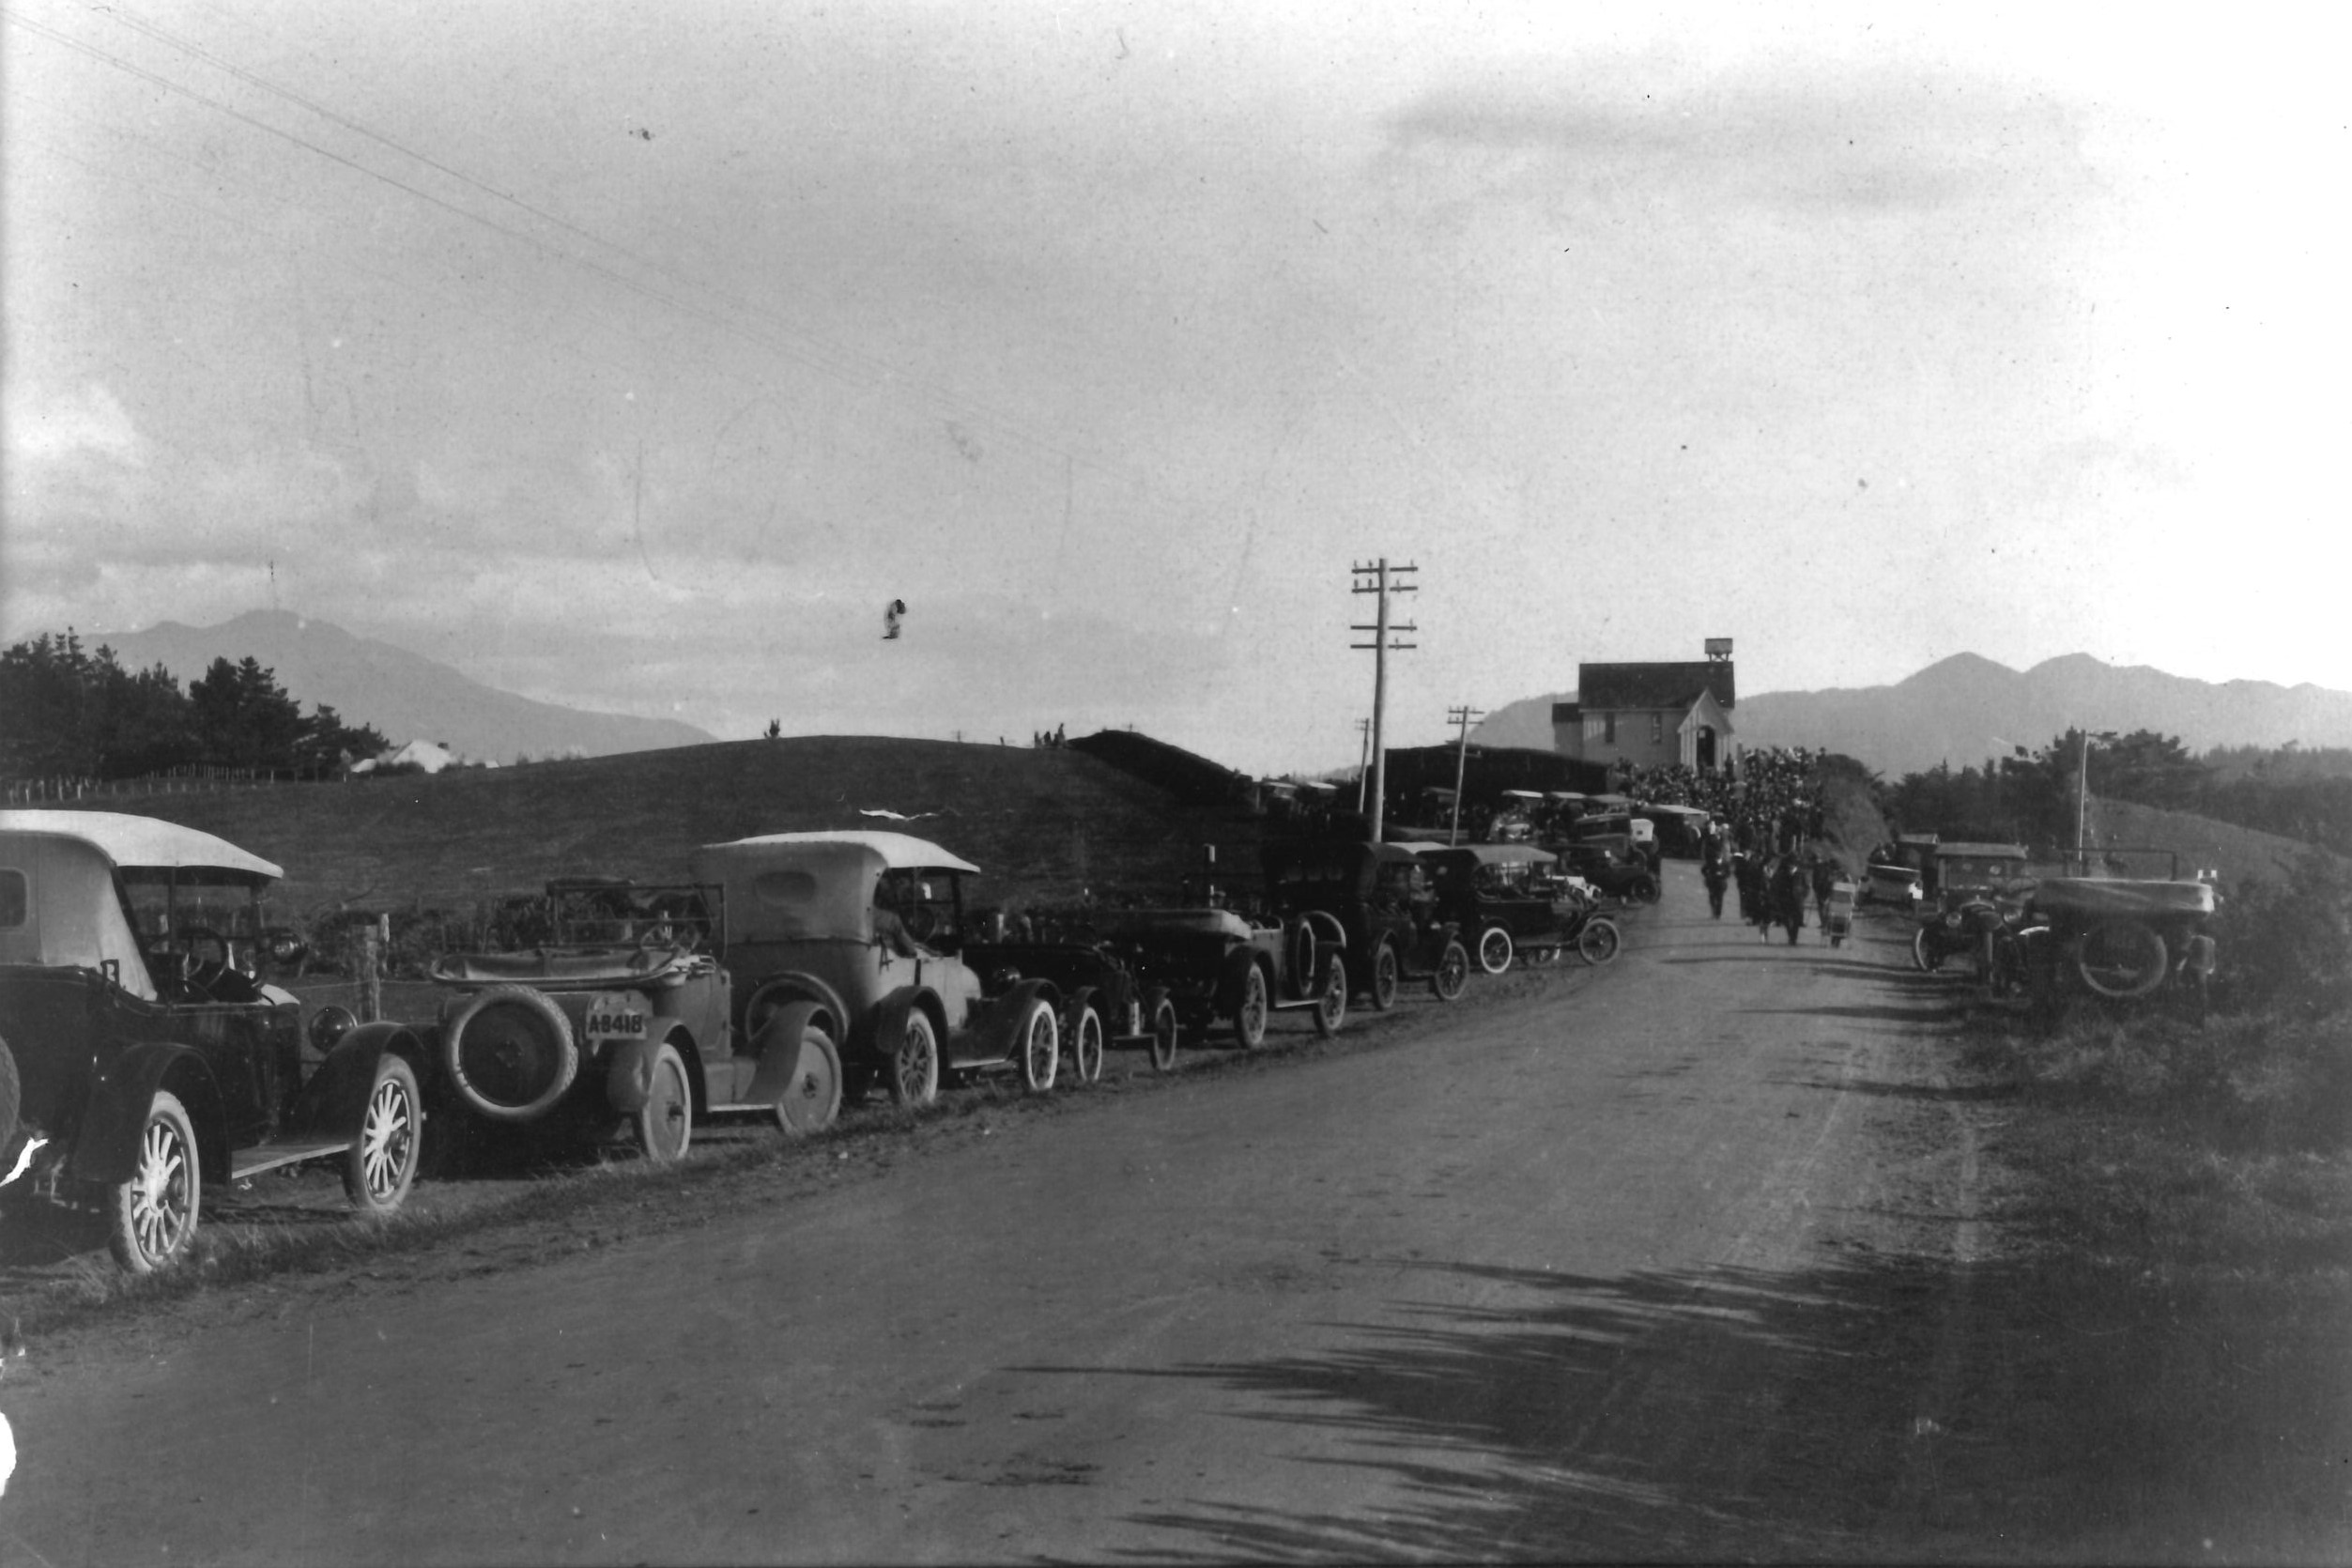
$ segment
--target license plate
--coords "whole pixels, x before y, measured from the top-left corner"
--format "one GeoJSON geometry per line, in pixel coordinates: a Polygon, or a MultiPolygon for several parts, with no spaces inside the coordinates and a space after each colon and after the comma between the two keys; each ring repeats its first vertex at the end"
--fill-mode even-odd
{"type": "Polygon", "coordinates": [[[617,995],[600,995],[592,999],[584,1016],[584,1036],[590,1041],[643,1039],[648,1034],[648,1018],[644,1011],[631,1004],[628,998],[617,995]]]}

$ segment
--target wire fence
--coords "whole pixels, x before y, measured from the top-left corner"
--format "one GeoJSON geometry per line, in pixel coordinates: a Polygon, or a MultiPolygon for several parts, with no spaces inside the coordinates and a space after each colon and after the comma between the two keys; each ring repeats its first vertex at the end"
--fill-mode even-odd
{"type": "Polygon", "coordinates": [[[293,784],[345,782],[348,777],[341,769],[255,768],[208,764],[193,764],[132,778],[100,778],[78,776],[60,776],[6,780],[4,787],[7,804],[66,803],[160,795],[207,793],[293,784]]]}

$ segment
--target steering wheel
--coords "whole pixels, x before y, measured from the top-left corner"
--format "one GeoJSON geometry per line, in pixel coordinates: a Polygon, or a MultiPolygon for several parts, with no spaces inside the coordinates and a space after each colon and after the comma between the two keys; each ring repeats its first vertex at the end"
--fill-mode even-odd
{"type": "Polygon", "coordinates": [[[921,942],[928,942],[937,935],[942,926],[942,918],[936,907],[927,903],[915,902],[903,912],[900,917],[902,926],[910,937],[921,942]]]}
{"type": "Polygon", "coordinates": [[[208,962],[223,968],[229,964],[230,949],[225,937],[214,929],[198,926],[180,927],[171,945],[182,952],[184,964],[192,969],[208,962]],[[217,954],[217,958],[207,959],[198,956],[199,947],[208,943],[217,954]]]}

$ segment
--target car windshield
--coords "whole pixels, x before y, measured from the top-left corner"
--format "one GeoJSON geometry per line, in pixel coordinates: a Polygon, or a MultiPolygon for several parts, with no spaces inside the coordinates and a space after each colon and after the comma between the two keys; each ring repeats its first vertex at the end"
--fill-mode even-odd
{"type": "Polygon", "coordinates": [[[182,869],[176,877],[160,871],[128,870],[119,873],[128,913],[141,946],[150,954],[180,955],[190,962],[216,964],[250,976],[258,972],[266,913],[259,893],[249,881],[209,881],[182,869]]]}

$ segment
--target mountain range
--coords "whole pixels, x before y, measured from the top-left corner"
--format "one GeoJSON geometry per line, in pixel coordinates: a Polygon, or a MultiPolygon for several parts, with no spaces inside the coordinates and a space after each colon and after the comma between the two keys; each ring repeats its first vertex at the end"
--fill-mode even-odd
{"type": "MultiPolygon", "coordinates": [[[[1955,769],[2010,753],[2017,745],[2037,750],[2070,729],[2158,731],[2176,738],[2192,753],[2225,746],[2352,746],[2352,694],[2304,684],[2290,687],[2259,681],[2203,682],[2140,666],[2114,666],[2083,653],[2058,656],[2020,671],[1975,653],[1954,654],[1892,685],[1743,695],[1731,715],[1739,742],[1748,746],[1802,746],[1852,755],[1890,778],[1948,761],[1955,769]]],[[[1525,699],[1499,708],[1471,732],[1480,745],[1551,747],[1551,703],[1576,697],[1564,692],[1525,699]]]]}
{"type": "Polygon", "coordinates": [[[238,662],[248,656],[273,671],[280,685],[305,707],[331,705],[346,724],[373,726],[396,746],[414,739],[435,742],[469,760],[507,762],[520,757],[600,756],[707,743],[715,737],[682,721],[579,710],[530,699],[481,684],[450,667],[384,641],[359,637],[326,622],[282,611],[256,610],[208,628],[165,622],[143,631],[85,635],[85,647],[109,646],[126,669],[140,669],[161,663],[183,684],[204,675],[216,657],[238,662]]]}

